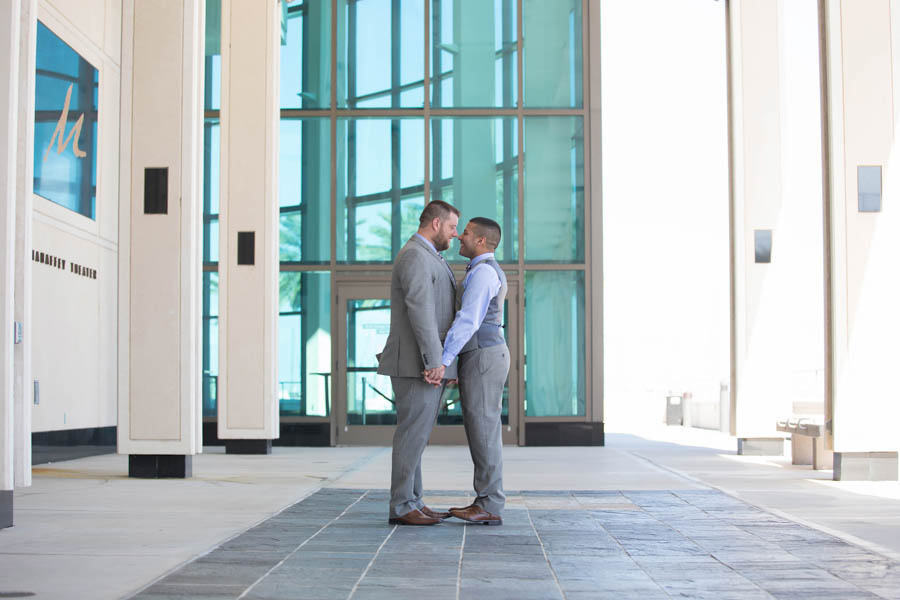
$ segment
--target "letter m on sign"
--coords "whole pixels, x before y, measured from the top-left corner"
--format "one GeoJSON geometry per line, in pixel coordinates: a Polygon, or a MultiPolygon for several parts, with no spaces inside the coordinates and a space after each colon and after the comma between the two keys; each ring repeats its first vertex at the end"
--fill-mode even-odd
{"type": "Polygon", "coordinates": [[[86,153],[79,148],[78,144],[84,119],[84,114],[81,114],[69,134],[64,141],[65,129],[67,123],[73,85],[70,84],[67,91],[63,109],[50,141],[44,153],[43,160],[46,161],[49,153],[55,141],[57,142],[57,153],[62,154],[74,136],[72,149],[75,156],[79,158],[85,157],[86,153]]]}

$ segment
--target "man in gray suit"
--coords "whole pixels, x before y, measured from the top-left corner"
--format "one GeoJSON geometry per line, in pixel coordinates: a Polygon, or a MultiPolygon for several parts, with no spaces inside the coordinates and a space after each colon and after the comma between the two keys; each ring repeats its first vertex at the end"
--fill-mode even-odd
{"type": "Polygon", "coordinates": [[[421,458],[436,420],[443,390],[447,380],[456,378],[456,363],[442,364],[443,341],[452,322],[455,310],[456,284],[452,271],[439,252],[447,249],[452,239],[457,237],[458,210],[444,201],[432,201],[421,213],[418,232],[400,250],[394,263],[391,284],[391,319],[389,335],[379,359],[378,374],[390,375],[397,414],[397,425],[393,440],[391,491],[389,523],[401,525],[434,525],[450,514],[431,510],[424,504],[421,470],[421,458]],[[426,382],[424,376],[434,383],[426,382]]]}
{"type": "MultiPolygon", "coordinates": [[[[488,525],[501,525],[505,498],[502,486],[502,397],[510,363],[510,356],[503,332],[504,301],[507,293],[507,280],[493,253],[501,240],[501,227],[491,219],[478,217],[470,220],[460,238],[460,254],[470,259],[463,282],[458,291],[458,311],[446,337],[442,357],[442,365],[451,365],[459,355],[458,371],[461,403],[465,429],[474,466],[474,486],[476,498],[470,506],[449,509],[450,515],[470,522],[488,525]]],[[[432,377],[426,375],[426,380],[437,383],[432,377]]]]}

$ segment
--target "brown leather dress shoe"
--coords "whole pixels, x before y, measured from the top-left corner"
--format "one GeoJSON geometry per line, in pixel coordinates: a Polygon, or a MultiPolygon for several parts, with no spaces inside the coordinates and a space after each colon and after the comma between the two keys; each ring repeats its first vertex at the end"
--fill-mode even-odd
{"type": "Polygon", "coordinates": [[[426,515],[433,518],[444,519],[448,518],[451,516],[449,512],[436,511],[426,506],[424,506],[419,510],[426,515]]]}
{"type": "Polygon", "coordinates": [[[486,511],[479,506],[475,505],[471,505],[462,509],[450,508],[450,515],[468,522],[487,525],[502,525],[502,518],[486,511]]]}
{"type": "Polygon", "coordinates": [[[420,511],[414,509],[414,510],[400,517],[389,518],[389,524],[396,525],[404,525],[421,526],[434,525],[442,522],[442,519],[428,516],[420,511]]]}

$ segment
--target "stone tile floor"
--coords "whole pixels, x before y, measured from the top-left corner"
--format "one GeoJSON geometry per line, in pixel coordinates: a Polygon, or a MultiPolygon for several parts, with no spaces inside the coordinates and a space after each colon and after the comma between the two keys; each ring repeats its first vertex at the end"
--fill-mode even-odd
{"type": "MultiPolygon", "coordinates": [[[[563,492],[510,492],[503,527],[485,527],[450,519],[434,527],[398,527],[387,524],[387,490],[322,489],[163,578],[133,597],[144,600],[245,598],[249,600],[328,599],[466,599],[493,600],[710,598],[718,600],[769,598],[900,598],[900,564],[818,531],[773,515],[716,490],[563,492]]],[[[435,508],[466,504],[471,500],[457,492],[436,492],[425,498],[435,508]]]]}

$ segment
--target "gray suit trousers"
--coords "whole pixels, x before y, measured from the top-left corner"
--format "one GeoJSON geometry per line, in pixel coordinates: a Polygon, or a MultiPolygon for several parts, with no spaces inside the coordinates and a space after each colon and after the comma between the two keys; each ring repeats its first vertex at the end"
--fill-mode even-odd
{"type": "Polygon", "coordinates": [[[421,458],[429,439],[438,414],[444,386],[436,387],[426,383],[422,378],[391,377],[397,415],[397,424],[393,440],[390,510],[390,518],[399,517],[424,506],[421,467],[421,458]]]}
{"type": "Polygon", "coordinates": [[[509,369],[510,357],[507,345],[502,344],[474,350],[459,355],[459,375],[460,395],[465,429],[474,466],[474,489],[477,495],[474,503],[491,513],[501,516],[506,498],[502,488],[502,430],[501,419],[503,390],[509,369]]]}

